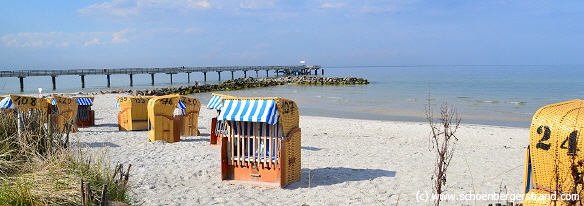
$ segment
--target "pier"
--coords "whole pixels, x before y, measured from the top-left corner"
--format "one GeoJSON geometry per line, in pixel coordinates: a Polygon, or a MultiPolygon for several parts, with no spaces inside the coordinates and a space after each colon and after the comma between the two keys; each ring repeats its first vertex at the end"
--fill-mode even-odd
{"type": "MultiPolygon", "coordinates": [[[[247,71],[255,71],[257,77],[259,77],[259,71],[266,71],[266,78],[269,74],[269,71],[274,71],[278,77],[279,74],[288,75],[304,75],[311,74],[313,71],[316,76],[321,68],[319,65],[300,65],[298,66],[235,66],[213,67],[183,67],[155,68],[125,68],[103,69],[83,69],[61,70],[26,70],[4,71],[0,71],[0,77],[17,77],[20,81],[20,90],[24,92],[24,78],[32,76],[50,76],[52,80],[52,89],[56,91],[56,77],[58,76],[73,75],[80,76],[81,82],[81,88],[85,88],[85,76],[90,75],[105,75],[107,80],[107,87],[110,87],[110,75],[115,75],[122,74],[129,75],[130,86],[133,86],[133,74],[150,74],[151,78],[151,84],[154,85],[154,78],[155,74],[166,74],[170,75],[170,82],[172,85],[172,74],[185,73],[187,74],[188,81],[190,84],[190,73],[199,72],[203,73],[204,81],[206,81],[208,72],[217,72],[220,81],[222,72],[231,72],[231,79],[234,80],[234,72],[242,71],[247,78],[247,71]]],[[[321,72],[324,73],[323,69],[321,72]]]]}

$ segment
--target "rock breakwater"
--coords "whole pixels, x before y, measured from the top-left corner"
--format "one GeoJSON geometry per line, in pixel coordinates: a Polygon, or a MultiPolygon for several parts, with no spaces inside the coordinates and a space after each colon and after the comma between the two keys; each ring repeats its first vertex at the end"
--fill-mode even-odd
{"type": "Polygon", "coordinates": [[[194,86],[188,86],[172,87],[152,89],[134,90],[100,91],[100,93],[129,93],[133,95],[149,95],[158,96],[170,94],[177,94],[186,95],[196,93],[219,91],[242,90],[240,89],[267,87],[287,84],[310,85],[346,85],[369,84],[368,80],[363,78],[345,77],[347,78],[329,77],[301,76],[285,76],[287,77],[265,78],[240,78],[233,80],[229,80],[222,82],[219,84],[209,84],[194,86]]]}

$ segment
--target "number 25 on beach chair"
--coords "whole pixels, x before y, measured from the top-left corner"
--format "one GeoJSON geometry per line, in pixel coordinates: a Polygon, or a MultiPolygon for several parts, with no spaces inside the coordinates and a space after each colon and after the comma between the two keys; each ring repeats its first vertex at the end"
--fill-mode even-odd
{"type": "Polygon", "coordinates": [[[299,180],[301,176],[301,132],[299,126],[299,114],[296,104],[290,100],[279,98],[254,98],[232,97],[223,97],[224,104],[217,121],[225,121],[227,127],[226,134],[221,136],[221,172],[222,180],[248,182],[259,186],[278,187],[283,187],[292,182],[299,180]]]}
{"type": "Polygon", "coordinates": [[[574,197],[579,196],[580,198],[584,197],[582,177],[584,177],[584,168],[582,164],[584,160],[584,143],[580,137],[579,131],[584,129],[584,100],[572,100],[564,102],[548,105],[541,108],[537,111],[533,117],[530,129],[530,143],[526,153],[526,164],[524,182],[525,194],[524,205],[570,205],[570,199],[576,203],[580,201],[574,197]]]}

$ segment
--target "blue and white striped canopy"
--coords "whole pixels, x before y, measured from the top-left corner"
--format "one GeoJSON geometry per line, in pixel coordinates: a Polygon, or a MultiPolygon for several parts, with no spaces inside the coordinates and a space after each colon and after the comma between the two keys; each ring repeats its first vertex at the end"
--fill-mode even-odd
{"type": "Polygon", "coordinates": [[[207,105],[208,110],[209,109],[212,109],[221,110],[222,107],[221,96],[219,96],[213,95],[211,99],[207,105]]]}
{"type": "Polygon", "coordinates": [[[277,109],[276,100],[225,100],[224,102],[223,109],[219,115],[217,120],[239,121],[246,122],[264,122],[270,124],[277,124],[279,120],[279,114],[277,109]]]}
{"type": "Polygon", "coordinates": [[[0,101],[0,108],[3,109],[9,109],[9,108],[13,109],[15,108],[12,100],[10,97],[6,97],[0,101]]]}
{"type": "Polygon", "coordinates": [[[76,97],[76,100],[79,106],[92,106],[93,103],[92,102],[91,98],[83,97],[76,97]]]}
{"type": "Polygon", "coordinates": [[[177,108],[184,109],[182,110],[186,109],[186,107],[185,103],[181,100],[179,98],[179,102],[178,103],[177,108]]]}
{"type": "Polygon", "coordinates": [[[178,108],[181,110],[181,114],[184,115],[185,113],[186,106],[183,101],[179,99],[179,101],[177,107],[178,108]]]}

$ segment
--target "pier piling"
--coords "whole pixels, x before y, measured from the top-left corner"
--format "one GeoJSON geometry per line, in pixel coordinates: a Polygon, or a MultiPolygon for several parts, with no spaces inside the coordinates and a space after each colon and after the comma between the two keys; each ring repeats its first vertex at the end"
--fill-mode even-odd
{"type": "Polygon", "coordinates": [[[257,70],[255,70],[256,74],[256,78],[259,78],[259,71],[257,70]]]}
{"type": "Polygon", "coordinates": [[[231,71],[231,80],[234,80],[234,71],[231,71]]]}
{"type": "Polygon", "coordinates": [[[247,78],[247,73],[246,75],[247,71],[244,70],[244,78],[247,78]]]}
{"type": "Polygon", "coordinates": [[[187,82],[190,83],[190,72],[187,72],[187,82]]]}
{"type": "Polygon", "coordinates": [[[154,85],[154,74],[156,73],[150,73],[151,75],[151,85],[154,85]]]}
{"type": "Polygon", "coordinates": [[[56,90],[56,76],[52,75],[54,76],[51,76],[52,82],[52,89],[55,90],[56,90]]]}
{"type": "Polygon", "coordinates": [[[207,77],[206,72],[203,72],[204,76],[204,81],[206,81],[207,77]]]}
{"type": "Polygon", "coordinates": [[[133,74],[129,74],[130,80],[130,87],[134,86],[133,85],[133,74]]]}
{"type": "Polygon", "coordinates": [[[173,74],[172,73],[168,74],[170,75],[170,83],[172,86],[173,82],[173,74]]]}
{"type": "Polygon", "coordinates": [[[218,75],[218,80],[221,81],[221,72],[219,71],[217,71],[218,75]]]}
{"type": "Polygon", "coordinates": [[[20,76],[22,77],[19,77],[20,81],[20,91],[23,92],[24,90],[24,77],[20,76]]]}
{"type": "Polygon", "coordinates": [[[265,70],[266,72],[266,77],[269,77],[269,70],[265,70]]]}
{"type": "Polygon", "coordinates": [[[81,79],[81,87],[84,88],[85,88],[85,78],[84,80],[85,75],[80,75],[81,79]]]}
{"type": "Polygon", "coordinates": [[[108,89],[111,85],[111,83],[110,79],[111,81],[110,74],[108,74],[106,75],[107,83],[107,84],[108,89]]]}

